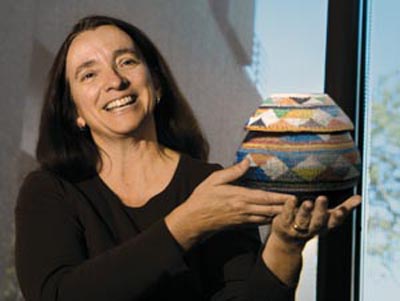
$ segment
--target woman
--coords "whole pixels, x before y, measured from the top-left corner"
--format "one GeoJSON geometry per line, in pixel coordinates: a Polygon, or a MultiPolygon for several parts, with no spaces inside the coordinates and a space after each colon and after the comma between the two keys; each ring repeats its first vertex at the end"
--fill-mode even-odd
{"type": "Polygon", "coordinates": [[[349,199],[337,208],[328,211],[326,198],[320,197],[314,202],[307,201],[298,206],[296,198],[290,195],[248,189],[230,184],[242,176],[250,166],[246,160],[225,170],[218,165],[205,163],[208,146],[188,105],[180,93],[164,60],[149,39],[135,27],[120,20],[101,16],[83,18],[73,29],[60,49],[53,65],[42,114],[37,154],[41,168],[26,178],[20,192],[16,209],[16,266],[22,291],[27,300],[292,300],[301,267],[301,252],[306,242],[320,231],[336,227],[361,200],[357,195],[349,199]],[[256,225],[272,223],[271,234],[265,246],[260,246],[256,225]]]}

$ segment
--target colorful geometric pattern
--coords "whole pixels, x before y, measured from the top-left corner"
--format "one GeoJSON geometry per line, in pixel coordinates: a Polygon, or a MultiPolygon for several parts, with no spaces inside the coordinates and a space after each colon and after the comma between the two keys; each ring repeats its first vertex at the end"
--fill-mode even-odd
{"type": "Polygon", "coordinates": [[[346,115],[327,94],[274,94],[265,100],[249,120],[245,128],[250,131],[257,131],[280,132],[284,131],[299,132],[334,132],[339,131],[352,130],[354,127],[351,121],[346,115]]]}
{"type": "Polygon", "coordinates": [[[348,131],[338,131],[338,118],[344,122],[340,126],[347,129],[352,129],[352,123],[328,95],[322,94],[298,95],[286,95],[272,96],[262,103],[259,110],[264,110],[259,119],[259,126],[254,131],[254,123],[249,122],[248,133],[237,153],[237,162],[246,157],[251,161],[251,168],[242,179],[243,185],[270,190],[289,192],[309,192],[342,190],[356,185],[360,172],[361,163],[359,153],[348,131]],[[292,123],[285,121],[285,126],[281,126],[282,119],[292,119],[294,115],[302,120],[309,120],[305,123],[292,123]],[[304,127],[311,125],[308,132],[304,132],[304,127]],[[280,107],[272,109],[267,106],[275,106],[280,107]],[[326,116],[322,118],[321,112],[325,112],[326,116]]]}

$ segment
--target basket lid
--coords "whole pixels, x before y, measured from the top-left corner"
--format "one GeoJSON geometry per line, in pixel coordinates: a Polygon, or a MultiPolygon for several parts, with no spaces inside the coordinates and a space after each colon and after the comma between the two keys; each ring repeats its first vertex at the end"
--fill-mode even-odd
{"type": "Polygon", "coordinates": [[[273,94],[264,100],[248,121],[245,128],[250,131],[279,132],[332,132],[354,130],[353,124],[349,118],[329,95],[321,93],[303,93],[301,94],[273,94]]]}

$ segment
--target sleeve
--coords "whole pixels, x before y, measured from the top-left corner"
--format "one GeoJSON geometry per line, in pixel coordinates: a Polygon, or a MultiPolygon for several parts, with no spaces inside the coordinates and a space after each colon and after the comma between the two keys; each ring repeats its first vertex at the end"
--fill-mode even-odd
{"type": "Polygon", "coordinates": [[[234,300],[239,301],[294,301],[295,290],[288,287],[277,278],[267,267],[261,257],[261,244],[257,227],[253,226],[242,226],[215,234],[205,243],[203,260],[205,269],[204,276],[208,284],[208,300],[215,301],[234,300]]]}
{"type": "Polygon", "coordinates": [[[148,229],[132,239],[93,258],[88,259],[85,243],[84,234],[85,230],[79,221],[72,205],[68,205],[65,193],[62,186],[57,178],[47,173],[37,172],[27,177],[20,190],[15,211],[16,233],[16,247],[15,251],[17,275],[23,293],[26,299],[31,301],[78,300],[137,300],[143,298],[157,283],[162,276],[183,263],[183,254],[177,243],[169,232],[163,220],[156,223],[148,229]],[[163,250],[161,256],[159,250],[163,250]]]}

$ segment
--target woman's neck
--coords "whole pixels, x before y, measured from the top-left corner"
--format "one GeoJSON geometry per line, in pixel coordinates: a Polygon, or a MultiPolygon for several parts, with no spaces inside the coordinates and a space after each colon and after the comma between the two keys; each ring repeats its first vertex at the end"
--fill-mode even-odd
{"type": "Polygon", "coordinates": [[[105,149],[102,148],[101,154],[102,164],[99,174],[103,176],[113,176],[122,177],[127,176],[134,170],[145,170],[157,165],[168,158],[172,151],[160,145],[157,141],[147,140],[140,140],[138,141],[134,140],[132,141],[126,141],[105,149]]]}
{"type": "Polygon", "coordinates": [[[170,182],[175,172],[179,159],[178,153],[161,145],[154,139],[128,139],[109,145],[101,150],[102,162],[102,166],[98,176],[105,182],[114,193],[118,195],[125,204],[133,207],[142,206],[154,195],[163,190],[170,182]]]}
{"type": "Polygon", "coordinates": [[[135,132],[125,136],[120,136],[94,135],[93,138],[100,151],[101,161],[102,164],[99,173],[102,177],[116,177],[121,178],[129,175],[132,170],[132,166],[135,166],[135,169],[142,169],[141,166],[149,166],[149,162],[153,162],[161,156],[163,152],[163,148],[158,144],[154,120],[152,118],[148,118],[143,121],[141,126],[135,130],[135,132]]]}

